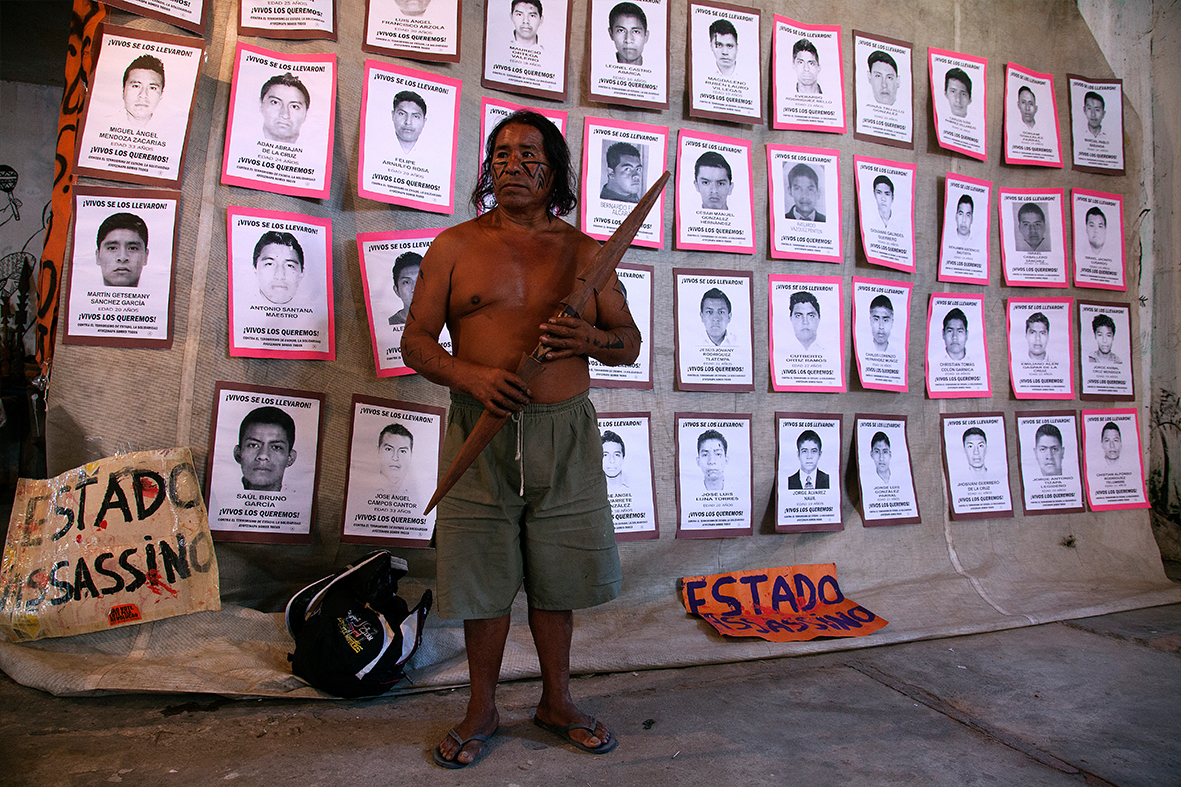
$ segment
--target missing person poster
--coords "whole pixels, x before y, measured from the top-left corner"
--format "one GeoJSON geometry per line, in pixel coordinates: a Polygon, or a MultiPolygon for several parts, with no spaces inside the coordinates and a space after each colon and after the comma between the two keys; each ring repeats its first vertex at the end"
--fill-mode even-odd
{"type": "Polygon", "coordinates": [[[1074,298],[1006,298],[1008,347],[1010,374],[1014,395],[1019,399],[1075,399],[1074,380],[1074,357],[1072,343],[1074,298]]]}
{"type": "Polygon", "coordinates": [[[206,493],[210,529],[215,540],[261,543],[311,543],[319,472],[319,445],[322,429],[324,394],[219,381],[216,385],[208,459],[206,493]]]}
{"type": "Polygon", "coordinates": [[[238,35],[256,36],[275,39],[320,39],[337,41],[336,12],[337,0],[240,0],[238,35]]]}
{"type": "Polygon", "coordinates": [[[652,338],[654,334],[653,285],[654,267],[645,265],[622,263],[616,266],[616,276],[641,337],[640,353],[633,363],[616,366],[607,366],[592,358],[588,358],[591,383],[593,387],[648,389],[653,389],[652,360],[652,338]]]}
{"type": "Polygon", "coordinates": [[[915,229],[914,212],[917,165],[913,164],[854,155],[854,162],[858,204],[858,217],[863,251],[869,263],[909,273],[915,272],[915,229]]]}
{"type": "Polygon", "coordinates": [[[148,32],[100,23],[93,79],[85,103],[78,137],[75,173],[81,175],[152,186],[178,186],[182,171],[197,81],[205,56],[204,40],[191,37],[148,32]]]}
{"type": "Polygon", "coordinates": [[[762,85],[760,19],[760,9],[702,0],[689,0],[686,51],[688,55],[686,80],[689,88],[689,116],[743,123],[762,123],[764,104],[762,85]]]}
{"type": "Polygon", "coordinates": [[[366,53],[393,56],[431,62],[458,62],[462,23],[462,0],[370,0],[366,0],[365,28],[361,48],[366,53]]]}
{"type": "Polygon", "coordinates": [[[669,41],[671,0],[591,0],[587,8],[587,27],[589,34],[587,81],[587,94],[591,101],[655,109],[668,109],[669,41]]]}
{"type": "Polygon", "coordinates": [[[847,128],[845,110],[842,54],[840,41],[841,26],[810,25],[775,14],[773,27],[772,86],[773,105],[772,128],[779,130],[803,130],[845,134],[847,128]]]}
{"type": "Polygon", "coordinates": [[[485,4],[482,87],[562,101],[567,98],[568,43],[570,36],[570,0],[545,0],[544,9],[541,0],[491,0],[485,4]]]}
{"type": "Polygon", "coordinates": [[[1074,188],[1071,193],[1071,210],[1074,239],[1074,286],[1121,291],[1126,291],[1123,199],[1122,195],[1074,188]]]}
{"type": "Polygon", "coordinates": [[[990,267],[989,248],[992,182],[948,172],[945,181],[944,220],[942,229],[938,281],[983,285],[988,286],[990,279],[990,267]]]}
{"type": "Polygon", "coordinates": [[[753,534],[752,515],[753,485],[751,435],[751,414],[725,413],[678,413],[676,417],[677,529],[676,538],[712,538],[749,535],[753,534]]]}
{"type": "Polygon", "coordinates": [[[67,288],[67,312],[64,342],[68,344],[171,349],[172,343],[174,265],[176,246],[176,224],[180,193],[176,191],[125,190],[78,185],[74,187],[74,243],[67,288]]]}
{"type": "Polygon", "coordinates": [[[358,193],[366,198],[437,213],[454,214],[454,187],[462,81],[369,59],[365,63],[358,169],[358,193]]]}
{"type": "Polygon", "coordinates": [[[751,154],[752,143],[745,139],[721,136],[682,128],[679,132],[676,167],[676,248],[684,250],[718,251],[748,254],[754,254],[754,201],[751,154]]]}
{"type": "MultiPolygon", "coordinates": [[[[587,116],[584,121],[584,133],[580,209],[582,230],[597,240],[606,241],[629,215],[637,203],[664,173],[669,133],[669,128],[587,116]]],[[[632,245],[659,249],[664,247],[664,222],[663,222],[666,188],[660,195],[632,241],[632,245]]]]}
{"type": "Polygon", "coordinates": [[[105,5],[169,23],[193,32],[200,36],[204,36],[209,7],[212,5],[212,0],[106,0],[105,5]]]}
{"type": "Polygon", "coordinates": [[[768,143],[767,147],[767,170],[771,235],[771,257],[779,259],[811,260],[839,264],[843,261],[843,242],[840,179],[840,155],[838,150],[790,146],[768,143]]]}
{"type": "Polygon", "coordinates": [[[1043,74],[1029,70],[1011,62],[1006,64],[1003,131],[1006,163],[1035,166],[1063,167],[1057,109],[1052,74],[1043,74]]]}
{"type": "Polygon", "coordinates": [[[1081,513],[1085,512],[1076,414],[1074,410],[1016,411],[1024,512],[1026,516],[1062,513],[1081,513]]]}
{"type": "Polygon", "coordinates": [[[330,190],[336,82],[336,54],[278,53],[238,42],[236,53],[221,183],[298,197],[327,198],[330,190]]]}
{"type": "Polygon", "coordinates": [[[481,142],[478,156],[479,168],[483,166],[489,136],[499,123],[516,111],[526,109],[540,114],[550,119],[565,138],[567,126],[567,115],[565,111],[544,107],[529,106],[518,104],[500,99],[483,96],[481,100],[481,129],[480,138],[481,142]]]}
{"type": "Polygon", "coordinates": [[[1085,479],[1089,506],[1097,511],[1150,508],[1147,499],[1137,409],[1131,407],[1115,409],[1082,411],[1085,479]]]}
{"type": "Polygon", "coordinates": [[[229,257],[229,355],[239,357],[335,360],[330,220],[290,213],[231,207],[227,211],[229,257]]]}
{"type": "Polygon", "coordinates": [[[948,496],[951,519],[956,520],[987,519],[1012,517],[1014,513],[1009,483],[1006,428],[1003,413],[951,414],[945,413],[941,415],[944,468],[948,484],[948,496]]]}
{"type": "Polygon", "coordinates": [[[775,527],[777,533],[802,532],[825,532],[842,530],[840,468],[842,416],[837,414],[794,413],[776,412],[777,441],[776,446],[775,527]]]}
{"type": "Polygon", "coordinates": [[[649,412],[617,413],[598,413],[598,420],[603,452],[603,471],[607,481],[608,500],[611,507],[616,541],[647,540],[659,538],[655,501],[655,487],[651,446],[649,412]]]}
{"type": "Polygon", "coordinates": [[[1001,187],[999,191],[999,208],[1002,264],[1006,286],[1055,287],[1068,287],[1065,219],[1065,194],[1063,189],[1012,189],[1001,187]]]}
{"type": "Polygon", "coordinates": [[[1131,336],[1131,306],[1127,303],[1094,302],[1079,300],[1078,304],[1081,381],[1080,399],[1134,400],[1131,336]]]}
{"type": "Polygon", "coordinates": [[[936,138],[941,147],[981,161],[987,161],[987,59],[931,47],[929,51],[929,69],[936,138]]]}
{"type": "Polygon", "coordinates": [[[342,517],[341,542],[427,548],[433,535],[436,512],[422,513],[436,485],[446,414],[444,408],[375,398],[353,394],[345,502],[342,517]]]}
{"type": "Polygon", "coordinates": [[[853,30],[854,92],[854,137],[858,139],[913,150],[913,86],[912,43],[853,30]]]}
{"type": "Polygon", "coordinates": [[[907,417],[902,415],[878,415],[857,413],[855,417],[854,436],[854,449],[857,463],[863,523],[866,527],[888,525],[917,524],[921,522],[906,434],[907,417]]]}
{"type": "MultiPolygon", "coordinates": [[[[357,241],[364,293],[377,376],[381,378],[415,373],[403,361],[400,343],[423,258],[440,229],[389,231],[357,234],[357,241]]],[[[444,349],[451,353],[452,345],[447,328],[444,324],[439,340],[444,349]]]]}
{"type": "Polygon", "coordinates": [[[772,274],[768,276],[770,337],[769,347],[772,388],[777,391],[808,391],[837,393],[846,391],[845,372],[845,336],[843,282],[842,277],[819,277],[772,274]]]}
{"type": "Polygon", "coordinates": [[[980,294],[954,293],[931,293],[928,308],[925,374],[928,396],[933,399],[946,398],[989,398],[992,394],[987,348],[987,332],[984,320],[984,296],[980,294]]]}
{"type": "Polygon", "coordinates": [[[753,273],[749,271],[728,271],[685,269],[673,269],[674,289],[675,350],[677,362],[676,390],[753,391],[753,273]]]}
{"type": "Polygon", "coordinates": [[[1067,79],[1073,146],[1072,169],[1079,171],[1116,175],[1125,174],[1123,128],[1122,79],[1092,79],[1068,73],[1067,79]]]}
{"type": "Polygon", "coordinates": [[[852,281],[853,287],[852,328],[854,349],[861,385],[867,389],[906,392],[908,388],[907,370],[908,366],[909,324],[910,305],[913,283],[854,277],[852,281]]]}

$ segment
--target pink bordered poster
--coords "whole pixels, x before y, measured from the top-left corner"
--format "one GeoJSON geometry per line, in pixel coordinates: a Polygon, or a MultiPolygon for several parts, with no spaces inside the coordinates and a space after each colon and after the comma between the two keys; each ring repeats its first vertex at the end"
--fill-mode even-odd
{"type": "Polygon", "coordinates": [[[1061,144],[1056,99],[1053,83],[1053,75],[1039,73],[1010,62],[1006,64],[1003,131],[1006,163],[1033,166],[1062,167],[1061,144]]]}
{"type": "MultiPolygon", "coordinates": [[[[406,375],[414,373],[403,361],[400,344],[423,257],[441,229],[413,230],[358,233],[357,241],[365,300],[377,377],[406,375]]],[[[452,344],[445,325],[439,338],[441,345],[450,353],[452,344]]]]}
{"type": "Polygon", "coordinates": [[[442,444],[446,414],[444,408],[408,402],[380,399],[354,394],[349,439],[349,461],[346,478],[346,490],[341,529],[341,542],[420,548],[428,548],[434,531],[436,512],[423,511],[435,487],[442,451],[442,444]]]}
{"type": "Polygon", "coordinates": [[[909,273],[915,272],[915,232],[914,211],[917,165],[913,164],[854,155],[859,224],[863,251],[869,263],[909,273]]]}
{"type": "Polygon", "coordinates": [[[913,287],[912,283],[854,277],[852,281],[853,288],[852,327],[854,349],[861,385],[868,389],[904,392],[908,390],[907,370],[908,362],[910,304],[913,287]]]}
{"type": "Polygon", "coordinates": [[[361,48],[365,53],[395,56],[428,62],[458,62],[463,18],[461,0],[366,0],[366,23],[361,48]]]}
{"type": "Polygon", "coordinates": [[[639,3],[615,0],[592,0],[587,4],[587,23],[589,34],[586,73],[586,94],[591,101],[620,105],[664,110],[668,108],[668,81],[670,58],[669,36],[671,29],[670,9],[673,0],[644,0],[639,3]]]}
{"type": "Polygon", "coordinates": [[[944,218],[941,239],[938,281],[987,286],[990,280],[990,262],[989,249],[992,182],[948,172],[945,181],[944,218]]]}
{"type": "Polygon", "coordinates": [[[1015,413],[1019,450],[1024,512],[1026,516],[1062,513],[1084,513],[1083,483],[1077,425],[1078,413],[1073,410],[1039,410],[1035,411],[1019,411],[1015,413]]]}
{"type": "Polygon", "coordinates": [[[1092,79],[1069,73],[1067,79],[1073,146],[1072,168],[1077,171],[1114,175],[1125,175],[1123,129],[1123,82],[1118,79],[1092,79]]]}
{"type": "Polygon", "coordinates": [[[651,412],[607,412],[597,414],[603,452],[603,471],[606,478],[608,499],[612,512],[616,542],[657,539],[659,535],[655,497],[655,476],[650,433],[651,412]]]}
{"type": "Polygon", "coordinates": [[[752,143],[748,140],[683,129],[679,130],[675,180],[676,244],[677,249],[754,254],[754,200],[751,153],[752,143]]]}
{"type": "Polygon", "coordinates": [[[220,381],[216,385],[206,472],[206,496],[210,530],[214,540],[253,543],[311,544],[315,518],[325,397],[323,393],[220,381]]]}
{"type": "Polygon", "coordinates": [[[205,56],[204,41],[193,37],[153,33],[101,23],[98,28],[94,72],[84,106],[76,152],[76,174],[151,186],[179,186],[185,157],[192,110],[196,99],[196,85],[205,56]]]}
{"type": "Polygon", "coordinates": [[[1006,299],[1008,346],[1010,377],[1014,394],[1017,399],[1041,399],[1066,400],[1075,398],[1073,298],[1011,298],[1006,299]]]}
{"type": "Polygon", "coordinates": [[[944,470],[947,481],[947,495],[951,519],[956,521],[1013,517],[1014,513],[1009,477],[1006,427],[1003,412],[976,412],[972,413],[942,413],[941,418],[944,470]]]}
{"type": "Polygon", "coordinates": [[[1150,508],[1147,498],[1137,408],[1124,408],[1082,411],[1084,472],[1088,502],[1092,510],[1099,511],[1150,508]]]}
{"type": "Polygon", "coordinates": [[[337,0],[240,0],[238,36],[256,36],[274,39],[319,39],[337,41],[337,0]]]}
{"type": "Polygon", "coordinates": [[[774,144],[768,144],[766,148],[771,236],[771,258],[808,260],[840,264],[843,260],[843,243],[840,180],[840,155],[838,150],[774,144]]]}
{"type": "Polygon", "coordinates": [[[1074,239],[1074,286],[1126,292],[1126,260],[1124,238],[1124,216],[1122,195],[1076,188],[1071,191],[1071,210],[1074,239]]]}
{"type": "Polygon", "coordinates": [[[214,0],[106,0],[106,5],[172,24],[195,33],[199,36],[204,36],[209,9],[214,0]]]}
{"type": "Polygon", "coordinates": [[[929,48],[929,68],[932,105],[936,130],[936,139],[941,147],[981,161],[987,161],[987,59],[941,49],[929,48]]]}
{"type": "Polygon", "coordinates": [[[478,154],[478,166],[482,167],[486,152],[488,137],[500,122],[516,111],[525,110],[536,112],[550,119],[563,135],[566,136],[568,115],[565,111],[546,107],[528,106],[496,98],[484,96],[481,100],[480,148],[478,154]]]}
{"type": "MultiPolygon", "coordinates": [[[[580,205],[582,230],[599,241],[606,241],[631,212],[637,202],[664,173],[669,132],[669,128],[587,116],[584,121],[584,135],[580,205]]],[[[631,244],[651,248],[664,248],[664,224],[663,220],[666,188],[660,195],[631,244]]]]}
{"type": "Polygon", "coordinates": [[[707,0],[691,0],[688,4],[686,83],[689,90],[689,116],[741,123],[762,123],[765,101],[762,90],[761,27],[760,9],[707,0]]]}
{"type": "Polygon", "coordinates": [[[853,30],[854,94],[854,135],[856,139],[913,150],[914,128],[913,106],[914,102],[913,43],[853,30]]]}
{"type": "Polygon", "coordinates": [[[750,413],[720,413],[676,412],[675,452],[678,524],[676,538],[712,538],[752,535],[753,461],[750,413]]]}
{"type": "Polygon", "coordinates": [[[1131,305],[1126,303],[1096,302],[1078,300],[1079,351],[1081,386],[1080,399],[1134,401],[1134,381],[1131,338],[1131,305]]]}
{"type": "Polygon", "coordinates": [[[676,386],[679,391],[753,391],[753,273],[749,271],[729,271],[686,269],[673,269],[675,330],[676,386]]]}
{"type": "Polygon", "coordinates": [[[1065,196],[1064,189],[1014,189],[1001,187],[999,191],[998,205],[1002,264],[1006,286],[1049,287],[1067,287],[1069,282],[1067,246],[1065,196]]]}
{"type": "Polygon", "coordinates": [[[485,4],[483,52],[482,87],[561,101],[565,101],[567,96],[570,33],[571,29],[571,0],[546,0],[543,7],[541,0],[496,0],[485,4]]]}
{"type": "Polygon", "coordinates": [[[984,320],[984,298],[982,294],[958,293],[932,293],[928,301],[925,377],[928,395],[931,399],[950,398],[990,398],[992,394],[987,346],[987,332],[984,320]]]}
{"type": "Polygon", "coordinates": [[[335,360],[334,323],[331,253],[331,223],[329,219],[284,212],[231,207],[227,211],[227,225],[229,269],[229,354],[238,357],[335,360]]]}
{"type": "Polygon", "coordinates": [[[282,54],[239,42],[236,53],[221,183],[299,197],[328,198],[330,190],[336,84],[336,54],[282,54]]]}
{"type": "Polygon", "coordinates": [[[602,388],[616,388],[653,389],[652,337],[654,328],[653,291],[654,266],[628,263],[620,263],[616,268],[616,277],[641,337],[640,353],[633,363],[616,366],[607,366],[592,358],[588,359],[592,386],[602,388]]]}
{"type": "Polygon", "coordinates": [[[798,130],[843,133],[847,130],[844,96],[843,67],[840,38],[841,26],[810,25],[776,14],[774,18],[772,69],[772,89],[773,103],[772,128],[782,130],[798,130]]]}
{"type": "Polygon", "coordinates": [[[843,530],[841,503],[841,458],[843,417],[839,414],[776,412],[776,447],[775,528],[777,533],[804,532],[829,532],[843,530]]]}
{"type": "Polygon", "coordinates": [[[768,276],[770,339],[769,345],[772,388],[777,391],[807,391],[837,393],[846,391],[845,332],[842,277],[819,277],[772,274],[768,276]]]}
{"type": "Polygon", "coordinates": [[[369,199],[444,214],[454,214],[454,183],[456,167],[461,81],[374,60],[366,60],[363,92],[358,171],[358,194],[369,199]]]}

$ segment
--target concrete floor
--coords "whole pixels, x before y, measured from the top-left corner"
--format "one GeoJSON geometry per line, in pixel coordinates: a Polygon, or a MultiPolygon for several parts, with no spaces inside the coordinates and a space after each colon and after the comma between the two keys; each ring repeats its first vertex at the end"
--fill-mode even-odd
{"type": "Polygon", "coordinates": [[[447,772],[432,764],[429,750],[462,715],[467,690],[451,690],[367,701],[228,700],[209,695],[123,695],[100,698],[55,698],[0,677],[0,785],[114,785],[163,787],[222,784],[376,787],[380,785],[718,785],[1105,785],[1159,787],[1181,783],[1181,604],[1021,629],[799,658],[576,678],[572,689],[583,707],[607,722],[621,739],[616,751],[598,758],[577,751],[529,723],[540,685],[535,681],[512,682],[500,688],[502,727],[475,766],[447,772]]]}

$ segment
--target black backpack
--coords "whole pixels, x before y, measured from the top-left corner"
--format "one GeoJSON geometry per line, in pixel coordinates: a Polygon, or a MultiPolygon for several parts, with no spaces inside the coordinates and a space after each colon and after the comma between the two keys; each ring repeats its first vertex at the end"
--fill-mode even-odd
{"type": "Polygon", "coordinates": [[[286,608],[286,627],[295,641],[295,653],[287,655],[294,674],[324,692],[347,698],[375,696],[385,693],[404,676],[403,667],[421,643],[423,624],[431,606],[432,596],[428,588],[413,611],[397,594],[397,583],[407,572],[406,562],[384,550],[377,550],[342,570],[309,585],[293,596],[286,608]]]}

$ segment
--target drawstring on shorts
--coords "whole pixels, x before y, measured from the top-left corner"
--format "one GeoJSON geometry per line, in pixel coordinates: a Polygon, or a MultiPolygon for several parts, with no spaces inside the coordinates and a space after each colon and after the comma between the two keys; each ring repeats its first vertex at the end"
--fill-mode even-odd
{"type": "Polygon", "coordinates": [[[517,445],[515,457],[519,464],[520,486],[519,494],[523,499],[524,495],[524,487],[523,444],[523,436],[522,413],[517,412],[512,415],[512,420],[515,422],[517,431],[517,445]]]}

